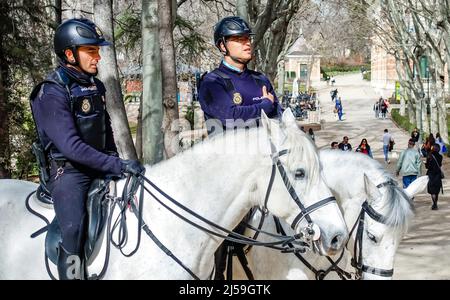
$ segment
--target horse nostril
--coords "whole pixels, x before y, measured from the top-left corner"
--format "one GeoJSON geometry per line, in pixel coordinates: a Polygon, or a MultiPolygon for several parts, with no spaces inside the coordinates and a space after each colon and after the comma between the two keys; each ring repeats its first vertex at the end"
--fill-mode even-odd
{"type": "Polygon", "coordinates": [[[343,238],[342,234],[337,234],[339,235],[334,236],[332,240],[331,241],[331,248],[337,250],[341,249],[343,238]]]}

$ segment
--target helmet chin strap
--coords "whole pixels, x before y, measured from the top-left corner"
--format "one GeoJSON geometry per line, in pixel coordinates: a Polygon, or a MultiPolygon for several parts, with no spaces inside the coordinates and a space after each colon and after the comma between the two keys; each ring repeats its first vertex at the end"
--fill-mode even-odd
{"type": "Polygon", "coordinates": [[[98,72],[98,69],[95,73],[91,73],[87,72],[84,70],[83,69],[79,63],[79,59],[78,55],[77,48],[78,47],[74,46],[70,48],[72,50],[73,56],[75,60],[74,62],[69,61],[65,55],[64,58],[64,59],[66,63],[74,67],[76,67],[82,72],[89,76],[97,76],[98,72]]]}
{"type": "Polygon", "coordinates": [[[76,61],[72,62],[68,60],[66,55],[64,55],[64,59],[66,63],[71,64],[69,65],[80,67],[79,65],[79,61],[78,57],[77,48],[78,47],[74,46],[69,49],[72,51],[73,56],[75,60],[76,61]]]}
{"type": "Polygon", "coordinates": [[[234,56],[231,56],[229,53],[228,55],[234,62],[246,65],[250,62],[251,59],[241,59],[234,56]]]}
{"type": "Polygon", "coordinates": [[[226,42],[224,37],[223,39],[223,44],[226,51],[225,52],[221,51],[224,55],[224,56],[228,56],[236,63],[247,65],[251,60],[251,58],[249,59],[242,59],[231,55],[226,45],[226,42]]]}

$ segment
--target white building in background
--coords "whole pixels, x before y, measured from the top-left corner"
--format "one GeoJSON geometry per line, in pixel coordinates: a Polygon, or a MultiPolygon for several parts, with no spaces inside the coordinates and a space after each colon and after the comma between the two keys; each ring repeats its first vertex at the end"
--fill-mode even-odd
{"type": "Polygon", "coordinates": [[[285,69],[285,83],[291,85],[292,85],[295,80],[298,80],[299,90],[302,91],[307,90],[311,87],[317,86],[320,81],[320,60],[321,56],[317,54],[317,53],[313,47],[307,43],[303,36],[300,36],[290,49],[288,51],[284,59],[285,69]]]}
{"type": "Polygon", "coordinates": [[[395,91],[396,85],[396,81],[398,81],[398,73],[397,75],[395,56],[388,54],[386,50],[380,45],[381,41],[377,38],[372,38],[371,57],[371,85],[374,89],[381,97],[386,98],[391,97],[395,91]]]}

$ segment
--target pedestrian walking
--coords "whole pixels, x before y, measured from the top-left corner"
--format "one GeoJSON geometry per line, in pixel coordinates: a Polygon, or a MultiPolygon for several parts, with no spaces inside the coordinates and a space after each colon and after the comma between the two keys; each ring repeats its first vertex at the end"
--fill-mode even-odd
{"type": "Polygon", "coordinates": [[[373,110],[375,114],[375,118],[377,118],[378,120],[380,112],[379,102],[377,101],[374,103],[373,110]]]}
{"type": "Polygon", "coordinates": [[[381,108],[380,106],[381,111],[381,115],[382,119],[386,119],[387,109],[388,111],[388,105],[386,101],[385,101],[381,98],[380,97],[381,103],[381,108]]]}
{"type": "Polygon", "coordinates": [[[420,154],[418,152],[415,148],[415,142],[413,138],[409,139],[407,149],[403,150],[400,155],[397,164],[396,175],[402,175],[403,188],[407,188],[417,177],[417,176],[421,174],[421,168],[422,162],[420,158],[420,154]]]}
{"type": "Polygon", "coordinates": [[[443,154],[447,152],[447,149],[445,144],[441,137],[439,131],[437,134],[436,132],[436,136],[435,140],[436,144],[439,144],[440,148],[439,154],[443,155],[443,154]]]}
{"type": "Polygon", "coordinates": [[[391,135],[388,131],[388,129],[384,129],[384,133],[382,138],[383,146],[384,159],[386,164],[390,164],[390,161],[388,156],[389,154],[389,150],[391,143],[395,142],[394,141],[393,137],[391,135]]]}
{"type": "Polygon", "coordinates": [[[411,134],[411,139],[413,139],[416,144],[419,142],[420,134],[417,128],[414,128],[411,134]]]}
{"type": "Polygon", "coordinates": [[[442,190],[442,183],[443,173],[441,169],[443,156],[439,154],[440,148],[439,144],[434,144],[427,158],[425,165],[427,169],[427,174],[429,178],[427,189],[428,193],[431,195],[432,201],[432,205],[431,210],[439,210],[437,205],[439,192],[442,190]]]}
{"type": "Polygon", "coordinates": [[[343,109],[341,96],[340,98],[339,96],[337,100],[336,98],[335,105],[335,110],[338,115],[339,121],[343,121],[342,119],[343,113],[343,109]]]}
{"type": "Polygon", "coordinates": [[[330,90],[330,94],[332,102],[334,101],[337,96],[338,92],[338,90],[336,89],[331,91],[330,90]]]}

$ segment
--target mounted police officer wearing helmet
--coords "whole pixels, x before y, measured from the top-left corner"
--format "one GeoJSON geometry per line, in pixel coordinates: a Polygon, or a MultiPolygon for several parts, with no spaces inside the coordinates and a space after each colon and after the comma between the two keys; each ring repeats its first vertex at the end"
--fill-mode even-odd
{"type": "Polygon", "coordinates": [[[89,188],[95,179],[115,176],[120,177],[124,172],[137,175],[144,172],[144,167],[136,160],[123,160],[118,157],[109,116],[106,110],[105,95],[105,86],[97,77],[97,65],[100,59],[99,47],[111,45],[104,38],[99,28],[88,19],[70,19],[61,24],[56,30],[54,38],[54,50],[60,60],[59,66],[42,82],[33,89],[30,97],[32,109],[42,150],[41,156],[47,159],[47,175],[40,178],[51,193],[56,217],[60,228],[62,241],[59,246],[57,266],[60,279],[80,279],[68,277],[68,269],[72,267],[69,257],[81,256],[85,230],[85,201],[89,188]]]}
{"type": "MultiPolygon", "coordinates": [[[[216,24],[214,32],[214,41],[216,46],[224,56],[219,67],[204,76],[200,83],[199,100],[205,117],[208,134],[217,134],[223,130],[258,126],[262,110],[270,118],[280,117],[282,110],[269,79],[261,73],[248,69],[247,64],[252,60],[252,45],[251,36],[254,35],[249,25],[240,17],[233,16],[224,18],[216,24]]],[[[230,244],[227,240],[218,249],[215,254],[216,268],[215,279],[224,279],[223,273],[225,270],[226,256],[230,249],[243,249],[236,245],[232,245],[227,249],[230,244]]],[[[242,223],[234,230],[242,233],[245,228],[242,223]]]]}
{"type": "Polygon", "coordinates": [[[220,50],[224,57],[219,67],[204,76],[200,83],[199,94],[199,99],[206,121],[209,134],[232,128],[258,126],[262,110],[270,117],[278,117],[281,113],[281,107],[269,79],[261,73],[248,69],[247,64],[252,60],[252,47],[251,36],[254,35],[249,25],[240,17],[233,16],[224,18],[216,24],[214,32],[214,40],[216,47],[220,50]]]}

